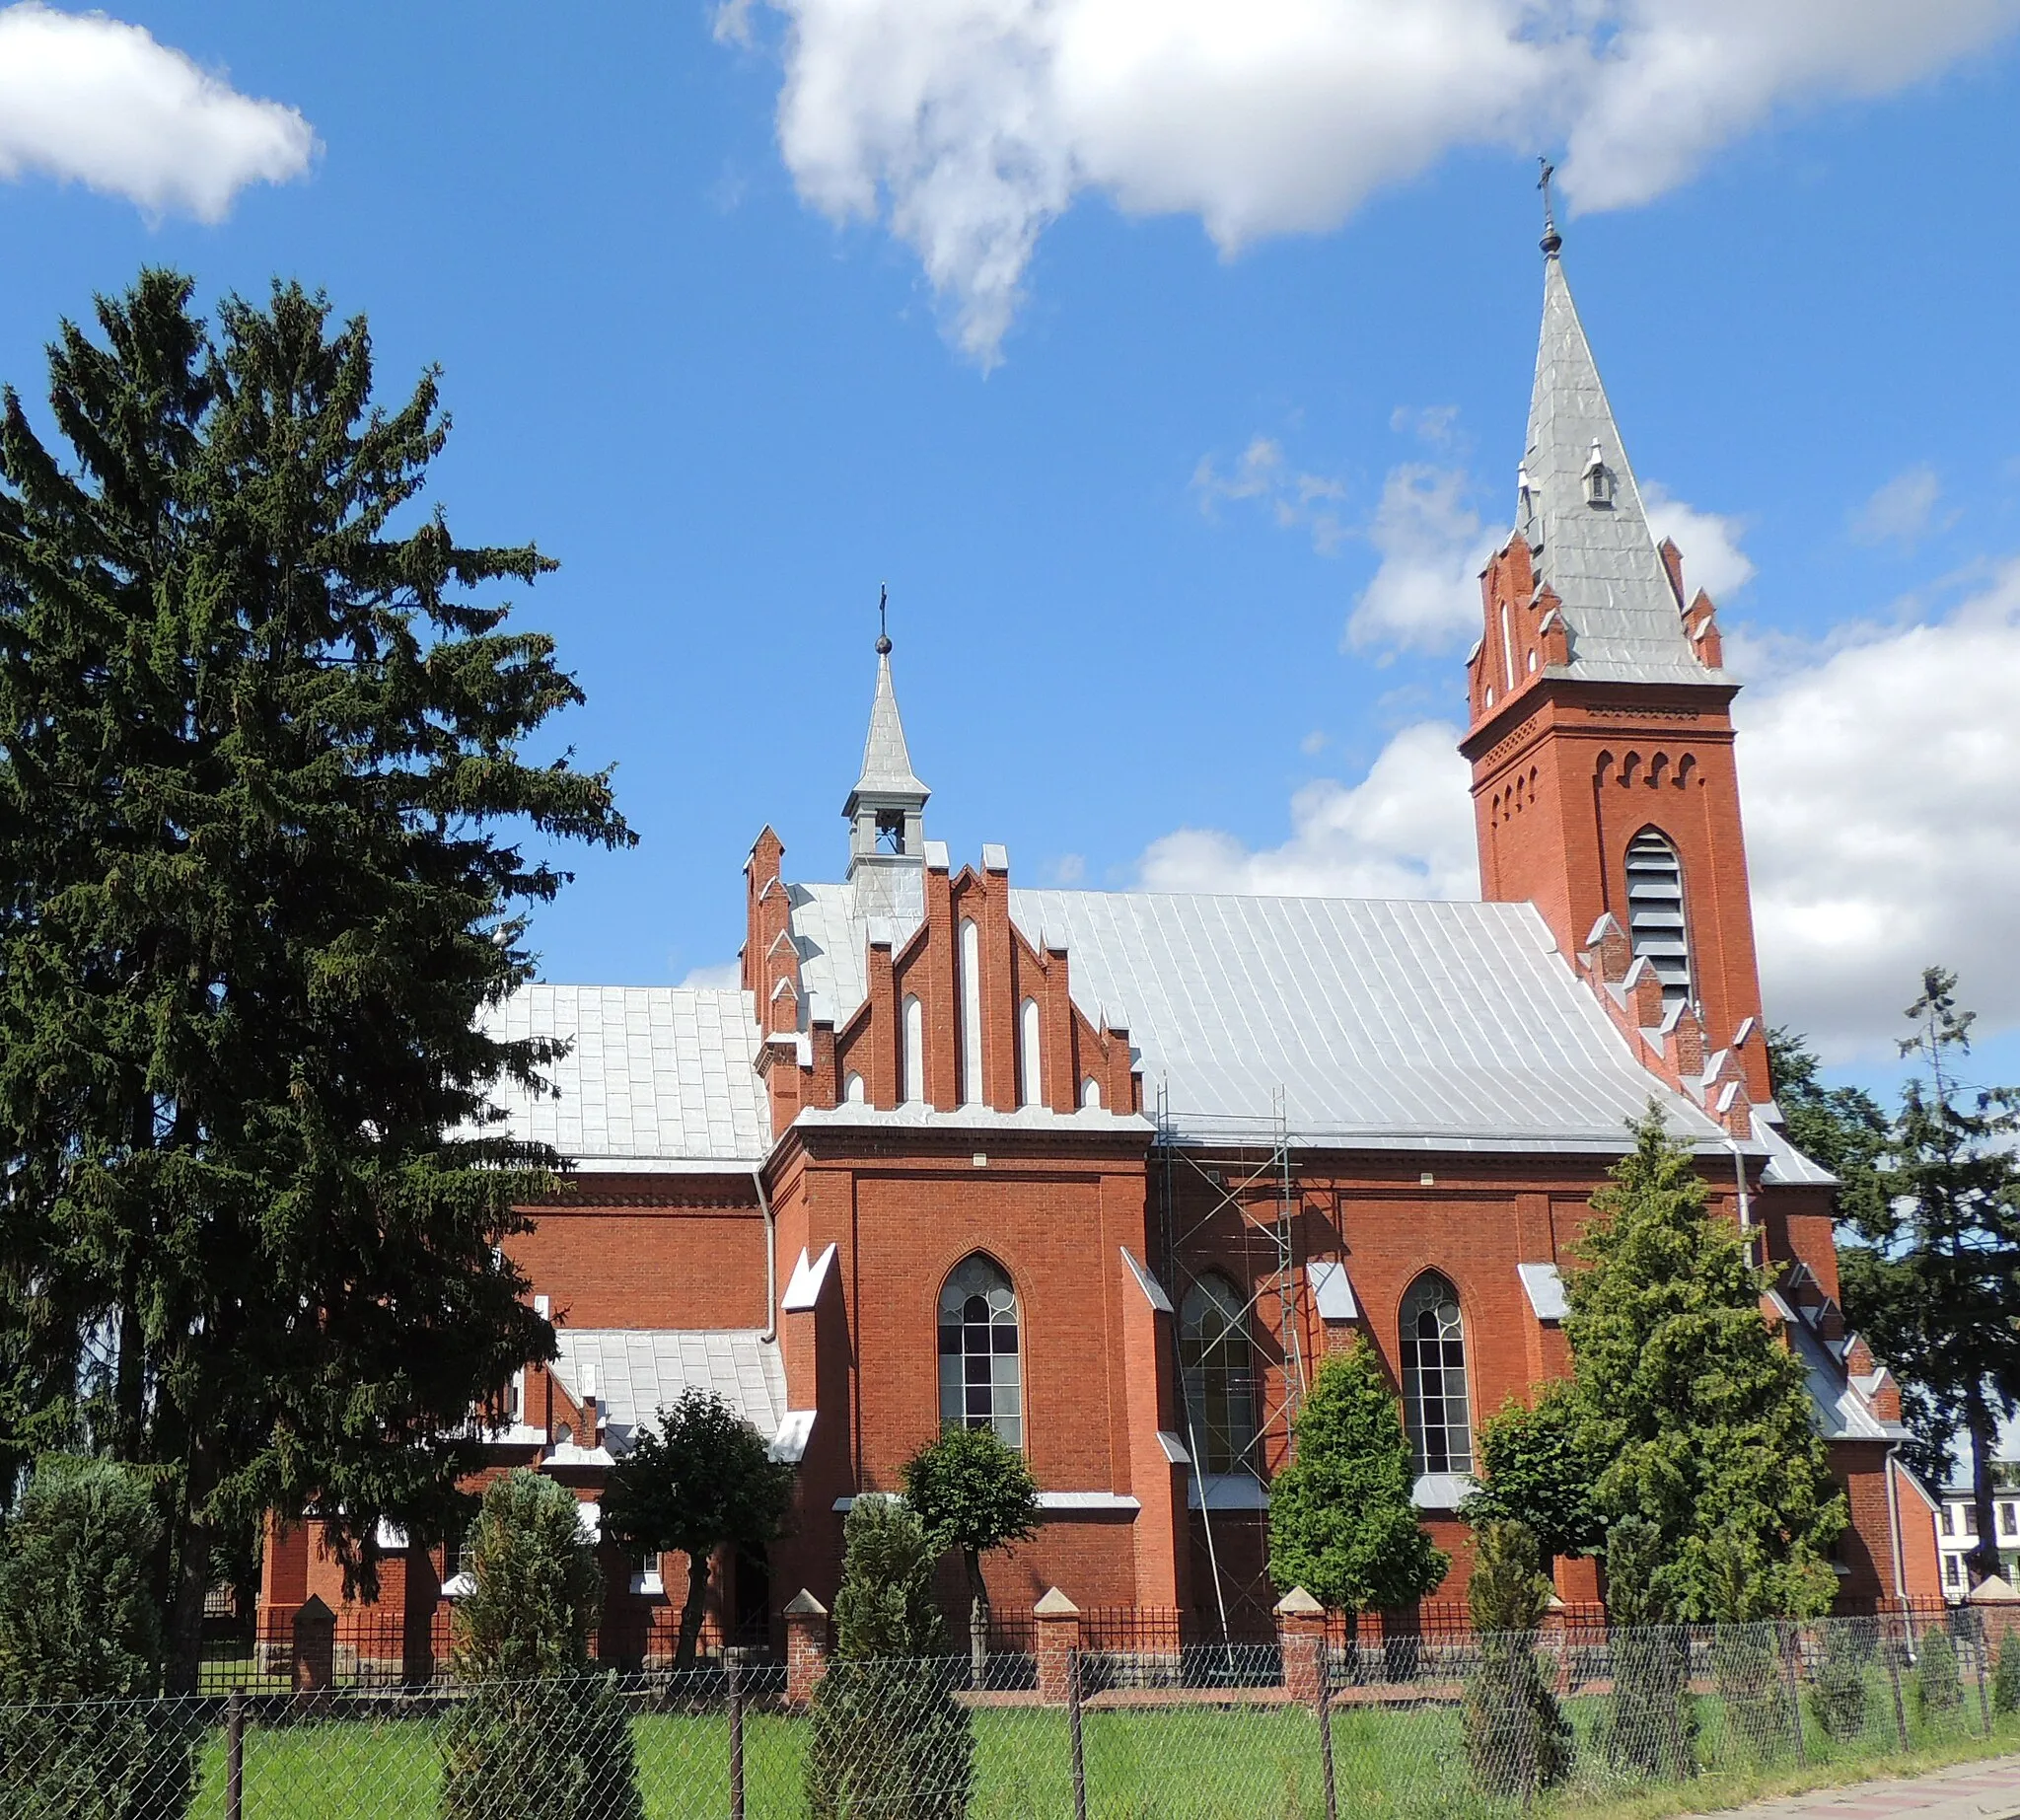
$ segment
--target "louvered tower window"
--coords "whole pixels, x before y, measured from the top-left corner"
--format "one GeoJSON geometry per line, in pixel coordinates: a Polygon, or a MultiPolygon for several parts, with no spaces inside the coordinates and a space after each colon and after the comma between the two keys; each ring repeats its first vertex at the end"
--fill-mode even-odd
{"type": "Polygon", "coordinates": [[[1636,835],[1626,851],[1629,941],[1635,957],[1647,956],[1661,981],[1665,1009],[1689,1000],[1693,991],[1680,861],[1674,847],[1664,836],[1651,829],[1636,835]]]}

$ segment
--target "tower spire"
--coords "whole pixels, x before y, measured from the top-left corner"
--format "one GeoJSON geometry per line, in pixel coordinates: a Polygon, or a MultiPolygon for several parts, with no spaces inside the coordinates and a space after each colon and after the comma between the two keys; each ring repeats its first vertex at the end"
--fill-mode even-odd
{"type": "Polygon", "coordinates": [[[893,644],[888,631],[888,589],[880,588],[877,671],[871,712],[860,773],[844,804],[843,814],[851,823],[850,879],[865,867],[880,873],[896,864],[914,870],[922,861],[924,845],[922,816],[930,791],[913,770],[896,697],[891,659],[893,644]]]}

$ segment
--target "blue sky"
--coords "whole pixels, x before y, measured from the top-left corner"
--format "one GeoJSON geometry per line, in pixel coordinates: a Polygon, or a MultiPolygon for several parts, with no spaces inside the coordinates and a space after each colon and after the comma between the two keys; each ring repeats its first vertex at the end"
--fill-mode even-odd
{"type": "Polygon", "coordinates": [[[537,927],[551,978],[672,983],[730,958],[741,935],[740,862],[765,821],[786,839],[789,876],[835,877],[870,694],[878,585],[890,584],[900,695],[934,833],[965,858],[1001,839],[1024,881],[1467,893],[1464,788],[1442,724],[1458,717],[1471,559],[1511,514],[1541,297],[1533,148],[1568,149],[1565,261],[1641,481],[1660,485],[1688,564],[1712,585],[1746,692],[1742,763],[1771,1015],[1803,1023],[1861,1078],[1891,1079],[1887,1041],[1924,959],[1952,961],[1985,1015],[1984,1078],[2020,1078],[2020,818],[2011,692],[2020,666],[2019,8],[2004,0],[1825,13],[1791,0],[1771,41],[1707,7],[1719,105],[1678,91],[1653,0],[1623,7],[1594,63],[1515,64],[1473,5],[1395,81],[1341,0],[1323,42],[1296,43],[1303,8],[1218,8],[1198,46],[1100,82],[1056,44],[1034,102],[1031,46],[949,45],[918,3],[598,9],[594,28],[532,6],[128,4],[115,13],[217,80],[154,119],[123,85],[173,84],[164,49],[87,37],[41,8],[0,9],[0,376],[34,396],[53,325],[154,260],[192,271],[206,298],[297,275],[371,318],[387,396],[438,360],[457,427],[434,489],[465,537],[537,541],[564,565],[524,600],[590,695],[564,732],[586,762],[614,762],[639,849],[580,860],[578,883],[537,927]],[[6,115],[56,65],[76,103],[6,115]]]}

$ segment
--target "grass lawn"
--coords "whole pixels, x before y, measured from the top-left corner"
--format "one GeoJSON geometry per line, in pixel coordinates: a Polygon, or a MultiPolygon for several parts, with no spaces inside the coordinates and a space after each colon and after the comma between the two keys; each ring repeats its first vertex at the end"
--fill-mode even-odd
{"type": "MultiPolygon", "coordinates": [[[[1092,1710],[1083,1715],[1089,1814],[1097,1820],[1324,1820],[1323,1780],[1316,1716],[1298,1708],[1256,1707],[1092,1710]]],[[[1765,1795],[2020,1749],[2020,1717],[1999,1719],[1989,1740],[1981,1735],[1974,1690],[1963,1708],[1912,1726],[1912,1752],[1900,1753],[1889,1689],[1875,1675],[1862,1733],[1833,1742],[1805,1711],[1806,1764],[1798,1767],[1786,1742],[1765,1762],[1724,1729],[1716,1702],[1703,1701],[1698,1757],[1713,1767],[1685,1786],[1624,1785],[1611,1777],[1591,1735],[1603,1703],[1576,1698],[1567,1707],[1581,1744],[1574,1781],[1528,1811],[1579,1820],[1640,1820],[1736,1804],[1765,1795]]],[[[435,1723],[425,1719],[339,1719],[247,1732],[245,1820],[365,1820],[433,1814],[440,1784],[435,1723]]],[[[1459,1711],[1448,1705],[1409,1709],[1339,1709],[1333,1724],[1339,1813],[1354,1820],[1477,1820],[1521,1813],[1520,1803],[1482,1796],[1472,1786],[1459,1711]]],[[[1067,1719],[1061,1711],[992,1708],[976,1712],[976,1779],[971,1820],[1023,1820],[1072,1814],[1067,1719]]],[[[720,1716],[644,1714],[633,1721],[640,1782],[649,1820],[726,1820],[730,1810],[726,1724],[720,1716]]],[[[746,1795],[749,1820],[804,1815],[804,1720],[755,1712],[746,1723],[746,1795]]],[[[195,1817],[224,1820],[223,1743],[214,1734],[205,1745],[195,1817]]]]}

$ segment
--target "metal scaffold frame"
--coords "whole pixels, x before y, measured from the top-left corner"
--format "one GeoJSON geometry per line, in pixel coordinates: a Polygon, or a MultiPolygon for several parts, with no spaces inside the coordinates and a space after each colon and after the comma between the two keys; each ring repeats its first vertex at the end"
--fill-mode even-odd
{"type": "Polygon", "coordinates": [[[1156,1136],[1164,1274],[1175,1289],[1174,1360],[1192,1482],[1196,1489],[1224,1642],[1228,1636],[1227,1607],[1200,1449],[1199,1415],[1191,1406],[1183,1353],[1183,1312],[1187,1290],[1197,1274],[1185,1263],[1189,1246],[1201,1232],[1231,1210],[1239,1230],[1245,1279],[1253,1286],[1240,1316],[1246,1325],[1264,1310],[1274,1316],[1281,1356],[1281,1395],[1273,1405],[1257,1411],[1257,1449],[1246,1462],[1246,1471],[1266,1488],[1261,1451],[1279,1424],[1286,1458],[1292,1447],[1292,1424],[1306,1388],[1303,1340],[1297,1293],[1297,1208],[1285,1092],[1275,1088],[1269,1119],[1188,1119],[1188,1137],[1181,1139],[1167,1085],[1161,1081],[1157,1092],[1156,1136]],[[1201,1210],[1182,1221],[1180,1184],[1201,1184],[1208,1190],[1201,1210]]]}

